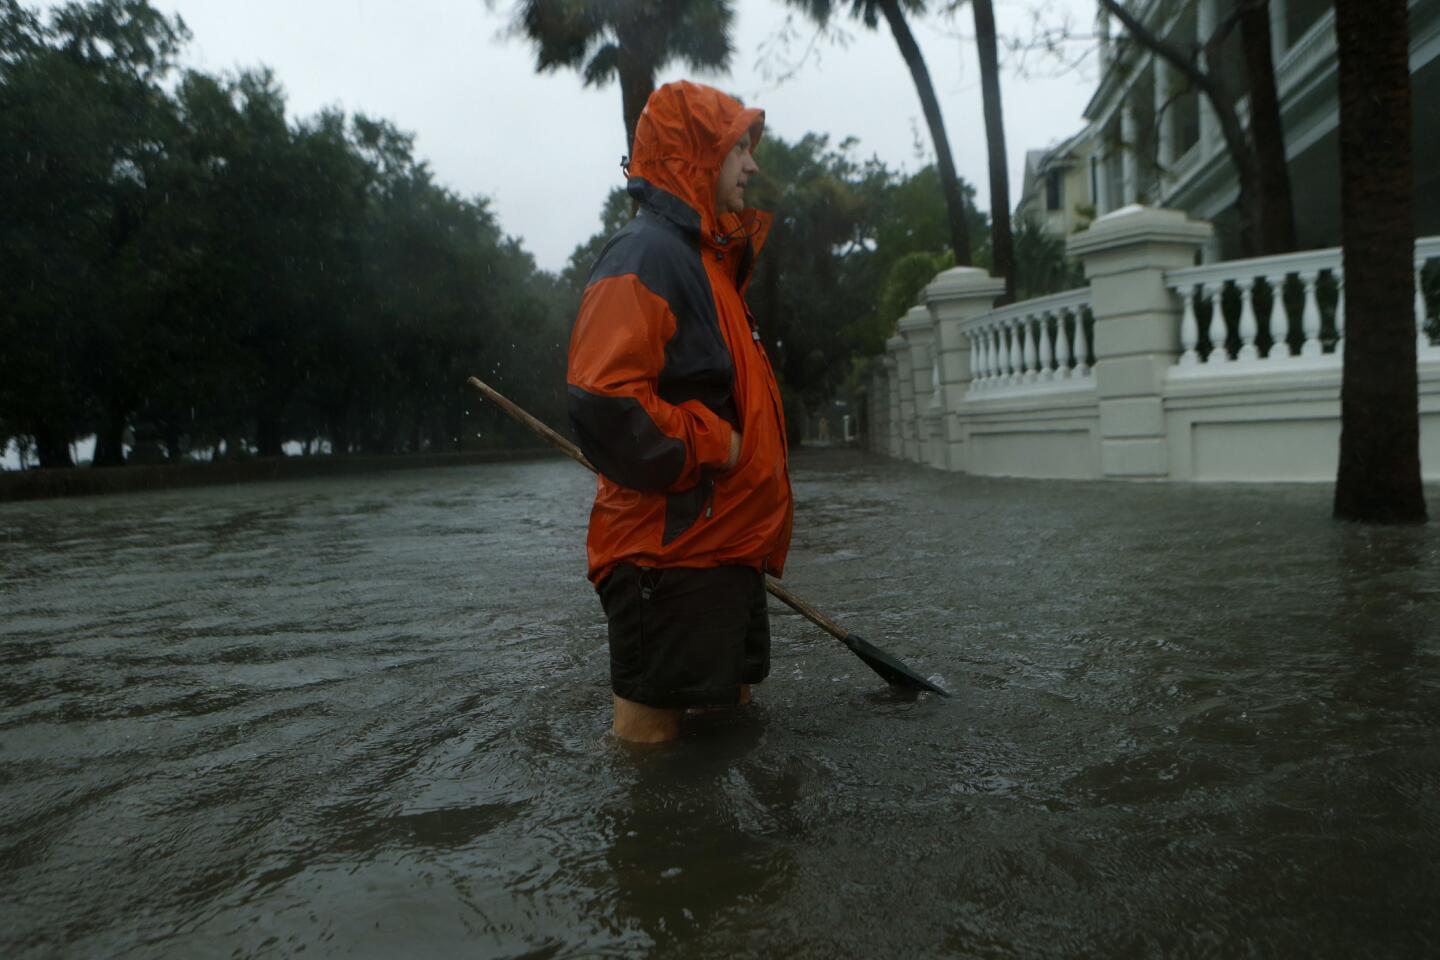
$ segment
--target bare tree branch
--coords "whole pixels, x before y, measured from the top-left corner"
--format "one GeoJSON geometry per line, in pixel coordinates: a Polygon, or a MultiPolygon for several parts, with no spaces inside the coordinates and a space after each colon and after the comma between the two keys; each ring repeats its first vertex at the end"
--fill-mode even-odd
{"type": "Polygon", "coordinates": [[[1219,49],[1250,12],[1268,7],[1268,0],[1237,0],[1228,14],[1217,24],[1210,37],[1203,42],[1203,49],[1207,57],[1219,49]]]}
{"type": "Polygon", "coordinates": [[[1199,89],[1215,100],[1219,100],[1220,92],[1211,75],[1200,67],[1197,58],[1198,51],[1188,51],[1183,47],[1160,36],[1149,29],[1131,12],[1115,0],[1099,0],[1101,7],[1120,21],[1130,35],[1140,44],[1163,58],[1184,75],[1199,89]]]}

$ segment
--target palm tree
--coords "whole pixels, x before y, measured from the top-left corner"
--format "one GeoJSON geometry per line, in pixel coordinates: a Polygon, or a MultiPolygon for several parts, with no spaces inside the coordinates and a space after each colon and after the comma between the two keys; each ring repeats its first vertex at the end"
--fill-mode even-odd
{"type": "MultiPolygon", "coordinates": [[[[905,12],[920,13],[925,12],[925,0],[849,0],[849,15],[862,21],[867,28],[876,29],[882,15],[888,25],[910,72],[918,93],[936,153],[942,189],[947,205],[950,234],[955,260],[958,265],[969,266],[972,260],[965,206],[938,101],[921,51],[909,27],[905,12]]],[[[835,0],[785,0],[789,5],[799,8],[821,26],[827,25],[837,7],[835,0]]],[[[1002,209],[994,214],[1003,217],[1009,214],[1002,209]]]]}
{"type": "Polygon", "coordinates": [[[1340,519],[1387,523],[1423,522],[1427,519],[1420,470],[1416,332],[1413,308],[1413,260],[1414,246],[1412,117],[1407,0],[1337,0],[1335,12],[1339,76],[1343,264],[1347,308],[1341,396],[1342,428],[1333,514],[1340,519]]]}
{"type": "Polygon", "coordinates": [[[1014,302],[1016,293],[1015,258],[1011,225],[1007,154],[1000,92],[997,37],[992,0],[970,0],[973,9],[980,66],[983,105],[987,142],[991,206],[992,273],[1005,279],[1004,303],[1014,302]]]}
{"type": "Polygon", "coordinates": [[[563,67],[579,70],[586,86],[602,86],[617,77],[620,83],[627,149],[632,144],[637,121],[654,87],[657,72],[676,60],[695,70],[725,70],[734,51],[729,36],[734,13],[729,0],[521,0],[516,8],[515,29],[535,46],[537,71],[553,71],[563,67]]]}

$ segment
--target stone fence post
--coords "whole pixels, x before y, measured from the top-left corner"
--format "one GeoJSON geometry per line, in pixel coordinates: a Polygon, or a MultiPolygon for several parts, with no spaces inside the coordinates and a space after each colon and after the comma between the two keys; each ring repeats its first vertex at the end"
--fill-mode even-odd
{"type": "Polygon", "coordinates": [[[886,362],[889,358],[885,356],[877,357],[871,367],[869,389],[867,393],[865,448],[871,453],[884,455],[888,447],[889,403],[888,394],[889,382],[886,370],[886,362]]]}
{"type": "Polygon", "coordinates": [[[907,457],[918,463],[936,465],[933,461],[937,455],[943,455],[943,446],[940,442],[941,414],[935,376],[935,333],[933,321],[927,309],[921,305],[911,308],[898,323],[899,335],[908,343],[914,396],[914,418],[916,445],[912,452],[907,450],[907,457]]]}
{"type": "Polygon", "coordinates": [[[993,278],[981,268],[955,267],[939,273],[925,289],[923,295],[936,330],[935,339],[938,358],[941,415],[940,437],[945,449],[938,465],[953,471],[968,470],[968,461],[959,416],[962,411],[971,378],[970,342],[962,330],[966,321],[993,311],[995,300],[1004,293],[1004,279],[993,278]]]}
{"type": "Polygon", "coordinates": [[[918,443],[915,431],[915,416],[914,385],[909,344],[904,338],[897,335],[886,340],[886,349],[893,362],[892,397],[892,406],[896,413],[895,428],[890,443],[891,456],[897,458],[910,458],[918,443]]]}
{"type": "Polygon", "coordinates": [[[1130,205],[1100,218],[1085,232],[1071,236],[1066,251],[1082,262],[1091,287],[1094,327],[1095,378],[1100,420],[1102,474],[1108,478],[1163,479],[1169,476],[1168,434],[1163,402],[1165,378],[1179,353],[1180,305],[1163,280],[1166,271],[1194,265],[1196,255],[1214,233],[1210,223],[1189,220],[1183,212],[1130,205]]]}
{"type": "Polygon", "coordinates": [[[877,453],[894,458],[899,456],[900,420],[896,357],[888,352],[882,355],[882,376],[884,380],[884,389],[885,407],[882,412],[885,428],[883,445],[877,448],[877,453]]]}

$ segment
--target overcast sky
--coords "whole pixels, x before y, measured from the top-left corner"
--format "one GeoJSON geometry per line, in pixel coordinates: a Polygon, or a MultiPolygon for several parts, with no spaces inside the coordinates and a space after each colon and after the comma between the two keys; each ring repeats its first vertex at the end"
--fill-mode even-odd
{"type": "MultiPolygon", "coordinates": [[[[328,105],[385,118],[415,135],[416,155],[428,161],[438,181],[466,196],[488,196],[505,232],[520,239],[543,269],[559,270],[575,247],[598,229],[600,208],[608,188],[619,183],[624,140],[619,88],[584,89],[576,72],[536,75],[531,51],[521,39],[505,36],[513,0],[325,0],[151,0],[157,8],[181,15],[193,34],[184,61],[211,73],[268,64],[286,91],[293,116],[306,116],[328,105]]],[[[928,163],[931,155],[918,97],[887,27],[871,32],[855,21],[840,21],[851,42],[843,48],[821,42],[790,79],[767,78],[759,65],[763,47],[781,32],[791,11],[778,0],[736,0],[734,69],[726,76],[694,75],[767,110],[767,128],[792,141],[809,131],[860,138],[859,156],[877,155],[893,168],[918,169],[915,131],[919,130],[928,163]]],[[[982,207],[988,207],[988,173],[971,13],[967,7],[953,23],[937,17],[914,25],[938,92],[960,175],[976,185],[982,207]]],[[[1049,145],[1080,129],[1082,110],[1095,85],[1092,68],[1057,78],[1020,77],[1008,69],[1002,82],[1013,191],[1017,200],[1025,150],[1049,145]]],[[[1093,21],[1094,0],[1043,0],[1084,29],[1093,21]]],[[[1024,2],[997,2],[1001,32],[1025,30],[1024,2]]],[[[796,15],[789,61],[800,61],[814,30],[796,15]]],[[[682,68],[671,68],[662,81],[687,75],[682,68]]]]}

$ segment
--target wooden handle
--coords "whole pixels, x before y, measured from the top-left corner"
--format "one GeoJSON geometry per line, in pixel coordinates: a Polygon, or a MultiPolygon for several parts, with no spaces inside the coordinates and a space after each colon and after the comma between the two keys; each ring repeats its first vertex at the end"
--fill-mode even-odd
{"type": "Polygon", "coordinates": [[[846,630],[812,606],[790,592],[767,574],[764,582],[769,593],[776,597],[817,626],[829,633],[838,640],[844,641],[851,635],[846,630]]]}
{"type": "Polygon", "coordinates": [[[498,405],[513,418],[541,438],[556,447],[593,473],[599,472],[573,443],[515,404],[477,377],[470,376],[468,382],[487,398],[498,405]]]}
{"type": "MultiPolygon", "coordinates": [[[[544,440],[556,447],[593,473],[598,473],[595,467],[573,443],[515,404],[480,379],[472,376],[467,382],[488,399],[500,406],[506,413],[544,440]]],[[[776,597],[810,621],[843,642],[850,634],[814,607],[792,594],[767,574],[764,579],[766,588],[770,594],[776,597]]]]}

